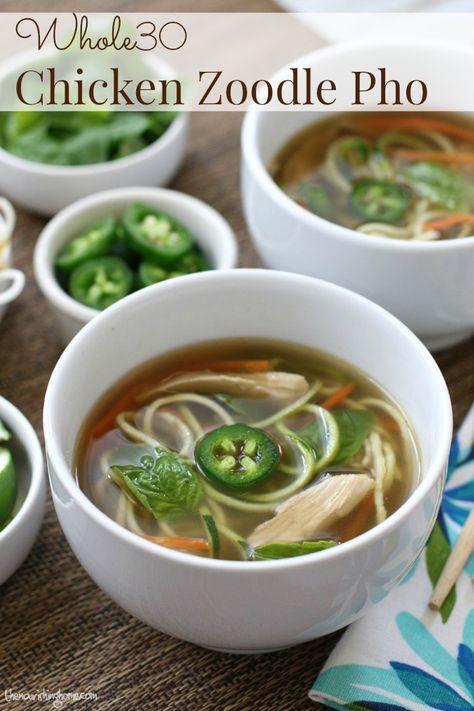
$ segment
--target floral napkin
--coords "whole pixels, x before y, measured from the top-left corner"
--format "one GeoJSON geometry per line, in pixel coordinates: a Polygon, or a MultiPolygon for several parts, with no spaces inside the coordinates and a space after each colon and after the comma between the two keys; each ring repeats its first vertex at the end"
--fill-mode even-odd
{"type": "Polygon", "coordinates": [[[470,559],[439,613],[428,608],[428,601],[445,562],[474,503],[474,408],[473,404],[452,446],[447,483],[438,519],[424,551],[397,589],[364,617],[350,626],[341,639],[310,691],[310,698],[337,709],[388,711],[425,711],[430,708],[445,711],[474,711],[474,587],[472,579],[474,572],[474,555],[470,559]]]}

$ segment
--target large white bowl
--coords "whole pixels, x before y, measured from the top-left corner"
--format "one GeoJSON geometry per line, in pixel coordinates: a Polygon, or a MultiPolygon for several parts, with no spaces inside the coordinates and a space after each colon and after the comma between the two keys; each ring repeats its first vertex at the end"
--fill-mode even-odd
{"type": "Polygon", "coordinates": [[[141,202],[169,213],[187,227],[204,253],[213,269],[230,269],[236,267],[238,256],[237,241],[229,224],[218,212],[205,203],[187,194],[166,189],[139,187],[129,187],[99,193],[83,199],[64,209],[50,221],[42,231],[35,247],[34,260],[34,271],[39,286],[48,301],[63,340],[65,344],[89,321],[101,312],[81,304],[67,294],[58,283],[54,270],[55,258],[61,248],[80,232],[107,216],[121,217],[130,203],[141,202]]]}
{"type": "Polygon", "coordinates": [[[18,495],[13,519],[0,533],[0,585],[10,577],[27,556],[38,534],[45,507],[45,486],[43,456],[38,438],[30,423],[18,409],[2,397],[0,397],[0,418],[13,435],[11,447],[18,479],[18,495]]]}
{"type": "MultiPolygon", "coordinates": [[[[318,217],[297,204],[276,185],[267,169],[275,155],[290,138],[309,125],[328,115],[302,111],[282,112],[269,112],[250,110],[244,119],[242,131],[242,187],[244,211],[249,229],[261,258],[268,266],[322,278],[360,293],[392,312],[407,325],[433,350],[452,345],[469,337],[474,331],[474,237],[430,243],[406,241],[365,235],[318,217]]],[[[339,45],[317,51],[296,61],[293,65],[313,67],[318,76],[332,76],[344,66],[372,66],[378,56],[389,66],[402,56],[406,64],[419,53],[424,53],[425,61],[433,66],[443,66],[446,72],[473,62],[474,48],[457,47],[435,42],[401,41],[383,42],[370,42],[339,45]]]]}
{"type": "Polygon", "coordinates": [[[366,299],[331,284],[301,276],[255,269],[200,273],[151,287],[114,305],[83,328],[62,355],[52,375],[45,399],[44,426],[51,487],[59,522],[75,554],[96,583],[121,606],[146,623],[176,637],[216,649],[237,652],[260,652],[305,642],[347,625],[384,597],[401,578],[420,553],[435,520],[442,492],[452,431],[451,405],[445,383],[435,362],[420,341],[396,319],[366,299]],[[157,546],[126,530],[95,507],[77,485],[72,468],[74,450],[81,425],[97,398],[127,372],[153,357],[179,347],[220,338],[280,338],[333,353],[368,373],[398,401],[414,427],[422,457],[422,480],[407,502],[385,522],[339,548],[298,558],[268,562],[238,562],[203,559],[157,546]]]}

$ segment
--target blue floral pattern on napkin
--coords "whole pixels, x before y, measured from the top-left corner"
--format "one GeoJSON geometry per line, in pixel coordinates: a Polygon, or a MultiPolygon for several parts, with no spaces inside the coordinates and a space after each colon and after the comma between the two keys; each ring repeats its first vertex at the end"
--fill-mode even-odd
{"type": "MultiPolygon", "coordinates": [[[[416,614],[402,607],[396,610],[387,606],[387,624],[389,614],[393,619],[393,629],[398,636],[380,642],[376,654],[380,655],[380,665],[351,663],[337,663],[337,659],[363,658],[365,647],[376,627],[373,619],[364,628],[365,620],[359,621],[355,632],[349,628],[311,690],[310,696],[337,709],[351,709],[355,711],[423,711],[428,708],[443,711],[474,711],[474,615],[471,577],[474,572],[474,555],[466,565],[463,583],[462,600],[454,589],[439,614],[426,612],[427,598],[417,603],[416,614]],[[449,621],[452,614],[456,619],[457,645],[453,645],[452,630],[449,621]],[[382,656],[394,651],[393,658],[382,656]]],[[[414,596],[403,593],[415,576],[417,588],[420,583],[421,594],[428,595],[441,569],[440,557],[447,557],[474,503],[474,410],[473,406],[452,446],[446,487],[436,525],[424,552],[399,587],[400,601],[408,602],[414,596]]]]}

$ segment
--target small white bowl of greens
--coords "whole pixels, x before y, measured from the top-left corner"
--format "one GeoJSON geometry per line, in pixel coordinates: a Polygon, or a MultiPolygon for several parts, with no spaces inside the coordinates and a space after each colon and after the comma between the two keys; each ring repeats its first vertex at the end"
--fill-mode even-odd
{"type": "Polygon", "coordinates": [[[20,565],[28,554],[38,534],[45,508],[45,487],[43,457],[38,438],[30,423],[19,410],[4,398],[0,396],[0,585],[6,581],[20,565]]]}
{"type": "Polygon", "coordinates": [[[0,191],[16,204],[40,214],[51,215],[78,199],[102,190],[137,184],[156,186],[166,185],[174,176],[181,165],[185,152],[188,121],[187,115],[168,112],[57,112],[6,112],[0,119],[0,191]]]}
{"type": "Polygon", "coordinates": [[[187,194],[161,188],[131,187],[107,191],[84,198],[58,213],[46,226],[40,235],[35,248],[34,265],[35,277],[54,314],[63,341],[67,343],[84,325],[103,310],[135,291],[165,281],[201,271],[231,269],[237,266],[238,254],[237,242],[231,227],[219,213],[207,204],[187,194]]]}

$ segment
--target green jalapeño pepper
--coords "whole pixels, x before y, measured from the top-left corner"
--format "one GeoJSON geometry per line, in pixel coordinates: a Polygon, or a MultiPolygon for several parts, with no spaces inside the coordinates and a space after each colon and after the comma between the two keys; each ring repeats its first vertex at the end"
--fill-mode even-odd
{"type": "Polygon", "coordinates": [[[137,284],[138,288],[143,288],[158,283],[167,279],[170,275],[163,268],[153,262],[143,261],[139,267],[137,277],[137,284]]]}
{"type": "Polygon", "coordinates": [[[337,155],[353,169],[362,165],[367,161],[369,154],[369,150],[366,141],[362,138],[355,136],[345,136],[335,141],[333,145],[337,155]]]}
{"type": "Polygon", "coordinates": [[[200,439],[195,448],[195,459],[198,466],[207,478],[217,484],[230,489],[243,490],[260,483],[277,468],[280,460],[280,453],[278,447],[264,431],[242,424],[223,426],[208,433],[200,439]]]}
{"type": "Polygon", "coordinates": [[[115,222],[113,218],[109,217],[84,231],[62,248],[57,256],[55,263],[56,267],[64,271],[70,272],[79,265],[90,259],[102,256],[106,254],[110,247],[114,238],[115,222]]]}
{"type": "Polygon", "coordinates": [[[188,230],[180,223],[168,214],[139,203],[134,203],[126,210],[123,220],[124,227],[126,231],[130,247],[146,258],[155,262],[164,267],[172,266],[176,261],[190,250],[193,245],[193,240],[188,230]]]}
{"type": "Polygon", "coordinates": [[[357,215],[365,220],[391,223],[396,221],[403,216],[408,207],[408,198],[405,190],[402,186],[389,182],[366,179],[360,181],[355,184],[349,197],[350,206],[357,215]]]}
{"type": "Polygon", "coordinates": [[[210,270],[211,268],[209,263],[203,255],[196,249],[194,249],[179,259],[177,263],[173,266],[173,270],[187,274],[210,270]]]}
{"type": "Polygon", "coordinates": [[[81,303],[95,309],[102,310],[124,297],[132,290],[133,273],[126,263],[118,257],[103,257],[90,260],[78,266],[71,275],[69,287],[71,296],[81,303]]]}

